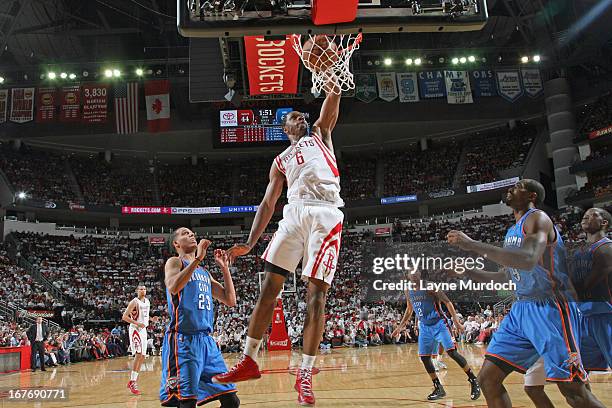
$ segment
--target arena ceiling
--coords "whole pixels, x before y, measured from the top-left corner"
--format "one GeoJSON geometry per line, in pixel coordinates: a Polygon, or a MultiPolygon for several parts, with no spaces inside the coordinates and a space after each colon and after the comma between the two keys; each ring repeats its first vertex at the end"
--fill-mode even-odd
{"type": "MultiPolygon", "coordinates": [[[[43,64],[96,62],[130,60],[169,60],[188,57],[188,40],[178,35],[176,28],[176,0],[5,0],[0,3],[0,69],[25,69],[43,64]]],[[[528,52],[541,50],[554,51],[556,60],[580,62],[590,58],[603,64],[608,63],[601,53],[611,49],[612,32],[607,25],[611,18],[612,0],[489,0],[488,5],[490,18],[483,30],[475,32],[368,35],[363,49],[369,51],[403,49],[432,49],[481,48],[528,52]]]]}

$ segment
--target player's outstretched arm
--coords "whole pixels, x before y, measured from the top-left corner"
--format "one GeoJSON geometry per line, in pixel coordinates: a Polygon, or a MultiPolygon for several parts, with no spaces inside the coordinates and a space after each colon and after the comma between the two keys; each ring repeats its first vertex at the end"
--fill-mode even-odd
{"type": "Polygon", "coordinates": [[[330,81],[329,85],[339,92],[328,92],[322,106],[319,118],[314,124],[313,131],[318,132],[326,146],[333,151],[333,145],[331,136],[338,120],[341,95],[335,81],[330,81]]]}
{"type": "Polygon", "coordinates": [[[547,243],[548,232],[553,228],[552,221],[543,212],[535,212],[526,219],[524,226],[525,237],[521,248],[501,248],[496,246],[473,240],[463,232],[454,230],[449,232],[447,236],[447,241],[451,244],[468,251],[472,251],[486,257],[499,264],[504,266],[526,270],[531,270],[536,266],[544,253],[547,243]]]}
{"type": "Polygon", "coordinates": [[[223,274],[223,278],[225,285],[225,287],[211,277],[212,294],[214,298],[223,303],[229,307],[233,307],[236,306],[236,294],[231,274],[229,268],[226,256],[226,252],[220,249],[216,249],[214,252],[215,261],[219,267],[223,274]]]}
{"type": "Polygon", "coordinates": [[[174,295],[181,291],[189,281],[193,273],[205,257],[207,248],[210,246],[211,242],[209,240],[201,239],[198,244],[195,259],[186,267],[184,269],[181,260],[177,257],[172,257],[168,259],[165,265],[165,284],[170,293],[174,295]]]}
{"type": "Polygon", "coordinates": [[[227,251],[227,256],[230,265],[234,262],[235,258],[249,253],[258,241],[273,216],[277,202],[284,188],[285,178],[273,162],[269,175],[269,180],[264,197],[256,212],[247,243],[235,245],[227,251]]]}
{"type": "Polygon", "coordinates": [[[137,306],[136,301],[133,299],[128,305],[122,316],[122,320],[126,322],[140,327],[144,327],[144,325],[131,318],[131,315],[137,306]]]}

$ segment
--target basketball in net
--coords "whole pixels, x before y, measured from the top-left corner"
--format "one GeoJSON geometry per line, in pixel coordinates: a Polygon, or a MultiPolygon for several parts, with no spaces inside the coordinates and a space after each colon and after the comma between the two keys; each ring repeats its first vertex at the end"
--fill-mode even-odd
{"type": "Polygon", "coordinates": [[[362,37],[362,33],[355,35],[307,35],[303,40],[302,35],[296,34],[292,36],[293,47],[301,59],[304,65],[312,74],[313,87],[312,92],[316,94],[323,90],[327,93],[341,94],[341,93],[355,88],[353,75],[350,71],[350,59],[352,55],[359,47],[362,37]]]}

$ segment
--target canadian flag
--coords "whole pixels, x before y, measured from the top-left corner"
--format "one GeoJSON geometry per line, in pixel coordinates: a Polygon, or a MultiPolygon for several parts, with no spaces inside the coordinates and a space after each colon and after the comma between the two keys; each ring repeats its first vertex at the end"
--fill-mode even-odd
{"type": "Polygon", "coordinates": [[[159,132],[168,131],[170,128],[170,97],[169,93],[170,89],[170,84],[168,80],[154,80],[145,82],[145,93],[147,113],[148,132],[159,132]]]}

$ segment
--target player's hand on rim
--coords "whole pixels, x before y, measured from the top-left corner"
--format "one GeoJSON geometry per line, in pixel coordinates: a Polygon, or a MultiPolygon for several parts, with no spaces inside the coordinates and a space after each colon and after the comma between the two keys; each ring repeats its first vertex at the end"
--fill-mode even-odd
{"type": "Polygon", "coordinates": [[[251,251],[252,247],[252,246],[247,243],[248,244],[237,244],[235,245],[227,251],[226,252],[226,256],[229,265],[232,265],[236,258],[247,254],[251,251]]]}

